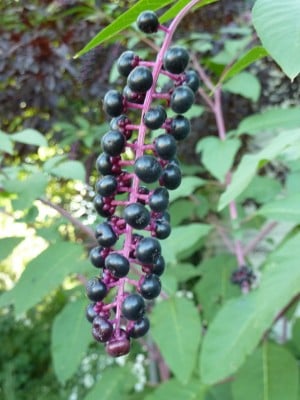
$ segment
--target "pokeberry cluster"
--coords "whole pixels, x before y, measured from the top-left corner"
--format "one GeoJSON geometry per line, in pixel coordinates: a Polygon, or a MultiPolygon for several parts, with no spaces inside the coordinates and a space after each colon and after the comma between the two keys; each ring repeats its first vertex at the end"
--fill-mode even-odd
{"type": "MultiPolygon", "coordinates": [[[[195,70],[186,70],[189,60],[188,52],[180,46],[169,47],[170,37],[153,62],[145,61],[132,51],[125,51],[117,61],[117,70],[127,80],[123,91],[109,90],[103,98],[103,108],[107,115],[111,117],[110,129],[103,137],[101,143],[102,151],[96,162],[96,168],[101,176],[96,183],[94,205],[97,213],[106,219],[96,226],[95,235],[99,245],[90,251],[90,262],[101,271],[100,275],[88,281],[86,288],[87,296],[91,301],[86,310],[87,319],[92,323],[92,334],[96,340],[106,344],[106,350],[108,354],[115,357],[129,353],[131,339],[142,337],[149,329],[149,321],[144,311],[161,292],[160,275],[164,272],[165,264],[159,240],[167,238],[171,233],[170,216],[167,211],[169,200],[169,190],[177,189],[181,182],[181,171],[179,162],[176,158],[176,141],[185,139],[191,130],[189,120],[182,114],[189,110],[194,102],[194,94],[199,86],[199,78],[195,70]],[[161,74],[167,76],[172,84],[171,88],[165,91],[158,87],[158,79],[161,74]],[[168,117],[168,107],[175,113],[168,117]]],[[[137,26],[143,33],[153,33],[161,28],[168,38],[167,28],[160,26],[156,14],[151,11],[145,11],[137,18],[137,26]]]]}
{"type": "Polygon", "coordinates": [[[252,270],[252,269],[245,265],[238,267],[235,271],[234,270],[231,276],[231,281],[232,283],[241,287],[245,286],[251,286],[255,280],[257,278],[252,270]]]}

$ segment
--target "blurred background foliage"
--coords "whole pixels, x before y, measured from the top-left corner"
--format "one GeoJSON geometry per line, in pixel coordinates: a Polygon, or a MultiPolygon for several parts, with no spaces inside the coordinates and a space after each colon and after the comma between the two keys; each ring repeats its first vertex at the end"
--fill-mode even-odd
{"type": "MultiPolygon", "coordinates": [[[[84,282],[94,274],[87,259],[88,252],[95,244],[93,228],[97,221],[92,202],[96,177],[94,164],[100,150],[100,140],[107,128],[108,121],[102,110],[101,98],[112,85],[118,89],[122,82],[112,64],[125,48],[133,48],[147,58],[154,53],[145,38],[132,28],[76,60],[72,57],[98,32],[130,7],[135,1],[67,0],[39,0],[25,1],[1,0],[0,5],[0,227],[0,308],[0,398],[7,400],[47,399],[90,400],[100,398],[103,383],[117,382],[125,387],[121,398],[144,399],[159,383],[159,373],[167,369],[162,358],[158,363],[150,359],[148,348],[155,348],[154,355],[160,354],[151,338],[136,345],[126,363],[126,373],[123,359],[114,361],[105,356],[102,346],[92,343],[89,327],[84,320],[84,282]],[[79,336],[72,339],[73,323],[80,325],[79,336]],[[67,322],[60,324],[61,314],[67,322]]],[[[238,288],[230,283],[230,276],[237,264],[223,240],[231,231],[228,210],[217,211],[219,196],[223,192],[222,171],[210,163],[209,148],[213,143],[202,142],[208,136],[218,137],[213,114],[206,111],[204,103],[199,99],[192,111],[192,135],[179,146],[179,157],[183,164],[184,178],[182,187],[173,196],[170,211],[175,232],[166,247],[166,258],[172,267],[162,280],[167,294],[181,293],[201,304],[204,329],[227,299],[238,296],[238,288]],[[223,267],[218,276],[210,271],[221,263],[223,267]],[[182,236],[189,239],[182,244],[182,236]]],[[[264,58],[251,66],[240,81],[228,81],[223,87],[223,110],[227,129],[234,135],[236,129],[238,140],[229,151],[228,156],[236,166],[246,151],[258,150],[270,139],[271,123],[279,108],[284,111],[276,127],[291,128],[299,126],[299,77],[290,82],[270,58],[264,58]],[[266,110],[263,119],[267,133],[255,136],[261,124],[245,117],[266,110]]],[[[251,24],[250,12],[254,0],[223,0],[195,12],[183,20],[175,39],[197,57],[216,81],[227,64],[259,42],[251,24]]],[[[285,163],[280,160],[264,166],[248,188],[238,197],[238,208],[242,226],[233,234],[238,236],[243,232],[245,242],[251,239],[266,220],[265,216],[251,213],[275,198],[286,186],[291,194],[298,193],[299,161],[285,163]]],[[[279,230],[260,243],[259,248],[248,260],[258,276],[260,267],[266,256],[288,234],[298,231],[297,225],[282,225],[279,230]]],[[[205,400],[232,399],[230,390],[226,384],[212,387],[205,400]]],[[[291,339],[288,346],[299,356],[299,345],[291,339]]],[[[110,399],[117,400],[120,393],[116,391],[110,399]]],[[[299,337],[300,331],[298,323],[294,334],[299,337]]]]}

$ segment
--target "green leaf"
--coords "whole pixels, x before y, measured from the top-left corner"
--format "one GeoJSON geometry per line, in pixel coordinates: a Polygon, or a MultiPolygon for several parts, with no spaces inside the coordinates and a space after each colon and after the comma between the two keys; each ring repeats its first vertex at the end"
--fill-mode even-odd
{"type": "Polygon", "coordinates": [[[264,46],[271,56],[280,66],[286,75],[292,80],[300,73],[300,47],[299,43],[300,31],[300,4],[299,0],[271,0],[257,0],[252,11],[252,17],[254,26],[264,46]]]}
{"type": "Polygon", "coordinates": [[[95,36],[92,39],[83,49],[76,54],[75,58],[76,58],[86,53],[95,47],[106,41],[125,29],[135,22],[140,13],[145,10],[152,10],[154,11],[163,7],[168,4],[172,3],[175,0],[140,0],[121,15],[109,25],[103,29],[95,36]]]}
{"type": "Polygon", "coordinates": [[[256,102],[259,98],[261,90],[261,86],[259,81],[254,75],[247,72],[241,72],[230,79],[223,85],[223,89],[226,91],[243,96],[243,97],[248,98],[254,102],[256,102]]]}
{"type": "Polygon", "coordinates": [[[165,382],[158,386],[158,388],[152,393],[144,398],[144,400],[165,400],[169,399],[176,400],[204,400],[204,397],[206,390],[205,386],[201,384],[198,380],[193,379],[184,385],[176,379],[172,379],[165,382]]]}
{"type": "Polygon", "coordinates": [[[41,146],[48,146],[47,140],[45,138],[41,133],[34,129],[25,129],[23,131],[9,135],[10,139],[14,141],[30,145],[41,146]]]}
{"type": "MultiPolygon", "coordinates": [[[[203,341],[200,363],[201,376],[204,382],[208,384],[215,383],[224,379],[234,373],[244,362],[246,358],[254,349],[267,329],[269,329],[275,318],[294,296],[299,292],[300,282],[300,272],[298,260],[294,255],[290,253],[290,257],[278,262],[273,261],[268,267],[262,278],[261,285],[258,289],[245,296],[229,300],[218,313],[208,329],[203,341]]],[[[289,246],[288,242],[282,247],[289,246]]]]}
{"type": "Polygon", "coordinates": [[[166,362],[179,381],[184,384],[188,382],[190,378],[196,362],[197,356],[197,351],[200,343],[201,335],[201,327],[199,314],[196,308],[192,302],[184,298],[178,298],[174,297],[157,304],[152,313],[151,318],[151,330],[153,337],[159,348],[166,362]]]}
{"type": "Polygon", "coordinates": [[[60,178],[67,179],[72,179],[84,181],[85,177],[85,170],[83,165],[81,162],[73,160],[66,160],[68,161],[63,161],[53,167],[49,172],[54,175],[60,178]]]}
{"type": "MultiPolygon", "coordinates": [[[[189,0],[179,0],[162,15],[159,19],[161,23],[163,23],[171,19],[177,15],[184,7],[186,5],[191,1],[189,0]]],[[[206,0],[204,1],[203,1],[198,5],[195,6],[195,10],[196,9],[215,2],[219,0],[206,0]]]]}
{"type": "Polygon", "coordinates": [[[211,59],[212,62],[216,64],[227,65],[234,61],[245,48],[247,46],[248,46],[251,40],[251,35],[247,35],[246,37],[243,37],[239,39],[227,39],[224,44],[224,49],[222,50],[217,54],[213,57],[211,59]]]}
{"type": "Polygon", "coordinates": [[[11,253],[14,249],[24,238],[22,237],[8,237],[6,238],[1,238],[0,241],[0,261],[6,259],[11,253]]]}
{"type": "Polygon", "coordinates": [[[271,202],[266,204],[257,211],[257,214],[262,215],[270,219],[273,219],[279,221],[289,221],[295,223],[295,224],[300,223],[300,193],[292,195],[285,198],[271,202]]]}
{"type": "Polygon", "coordinates": [[[232,397],[231,386],[231,382],[222,382],[221,384],[211,387],[205,400],[233,400],[232,397]]]}
{"type": "Polygon", "coordinates": [[[201,152],[202,156],[201,158],[202,162],[209,172],[219,180],[223,182],[226,175],[232,166],[235,155],[240,146],[240,141],[236,139],[231,139],[221,140],[215,137],[207,137],[199,141],[196,148],[197,152],[201,152]]]}
{"type": "Polygon", "coordinates": [[[265,176],[261,176],[257,175],[259,176],[255,176],[249,185],[238,198],[238,200],[240,203],[248,199],[252,199],[259,203],[264,203],[272,201],[275,197],[282,189],[280,182],[274,178],[272,178],[265,176]]]}
{"type": "Polygon", "coordinates": [[[262,47],[258,46],[251,49],[242,55],[226,72],[222,78],[222,81],[226,81],[228,79],[233,77],[237,74],[245,69],[250,65],[256,61],[268,55],[267,51],[262,47]]]}
{"type": "Polygon", "coordinates": [[[283,132],[272,140],[266,147],[256,154],[246,155],[243,158],[234,174],[233,174],[231,182],[224,193],[221,196],[219,204],[219,210],[221,210],[244,191],[248,186],[254,177],[258,169],[262,166],[262,162],[270,161],[283,153],[287,149],[300,141],[300,130],[293,130],[291,131],[283,132]]]}
{"type": "Polygon", "coordinates": [[[98,382],[94,385],[90,391],[84,398],[84,400],[124,400],[126,392],[132,387],[134,383],[134,379],[132,375],[128,366],[123,367],[117,366],[119,367],[112,367],[105,369],[100,378],[98,382]]]}
{"type": "Polygon", "coordinates": [[[67,275],[78,272],[86,262],[81,259],[83,252],[82,247],[73,243],[59,242],[50,246],[29,263],[15,286],[3,300],[0,296],[0,307],[12,299],[15,306],[16,315],[20,315],[25,312],[38,303],[50,292],[59,286],[67,275]]]}
{"type": "Polygon", "coordinates": [[[164,275],[169,275],[174,277],[179,282],[184,282],[190,280],[191,278],[198,277],[202,275],[202,271],[200,268],[188,263],[178,263],[170,266],[166,271],[164,275]]]}
{"type": "Polygon", "coordinates": [[[261,113],[250,116],[246,118],[240,123],[238,128],[236,132],[238,134],[255,134],[267,131],[272,131],[277,132],[282,129],[289,129],[298,128],[300,124],[300,107],[292,107],[290,108],[274,108],[264,111],[261,113]]]}
{"type": "Polygon", "coordinates": [[[85,317],[85,308],[87,304],[84,298],[68,303],[56,317],[52,326],[51,343],[51,348],[54,370],[59,381],[63,384],[76,372],[77,372],[81,361],[87,350],[88,346],[92,339],[91,333],[85,317]]]}
{"type": "Polygon", "coordinates": [[[0,130],[0,151],[10,154],[13,154],[13,144],[11,140],[10,135],[7,134],[0,130]]]}
{"type": "Polygon", "coordinates": [[[288,351],[281,347],[266,343],[263,343],[262,347],[256,350],[237,374],[232,384],[233,400],[280,400],[284,399],[293,400],[297,400],[298,384],[298,369],[297,362],[288,351]]]}
{"type": "Polygon", "coordinates": [[[200,244],[202,240],[211,230],[211,226],[205,224],[195,223],[184,226],[176,227],[172,230],[171,236],[162,242],[162,252],[164,256],[166,263],[176,263],[177,259],[182,259],[190,255],[197,249],[199,249],[200,244]],[[187,240],[183,240],[184,237],[187,240]]]}
{"type": "Polygon", "coordinates": [[[197,188],[205,185],[206,181],[200,178],[192,176],[185,176],[187,177],[183,177],[180,186],[175,190],[170,191],[170,195],[169,197],[170,203],[181,197],[187,197],[191,195],[197,188]]]}

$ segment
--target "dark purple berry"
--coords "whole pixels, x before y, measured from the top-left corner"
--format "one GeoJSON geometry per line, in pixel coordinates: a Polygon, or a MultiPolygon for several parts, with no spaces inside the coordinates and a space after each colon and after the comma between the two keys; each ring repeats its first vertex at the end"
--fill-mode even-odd
{"type": "Polygon", "coordinates": [[[121,132],[125,137],[126,139],[130,139],[130,138],[132,135],[132,131],[127,129],[126,126],[126,125],[131,124],[131,122],[127,116],[123,114],[121,114],[121,115],[112,119],[110,123],[110,128],[113,130],[117,130],[121,132]]]}
{"type": "Polygon", "coordinates": [[[125,355],[129,353],[130,349],[130,341],[127,337],[126,335],[125,335],[118,338],[114,338],[109,341],[106,346],[106,351],[109,355],[113,357],[117,357],[125,355]]]}
{"type": "Polygon", "coordinates": [[[160,164],[154,156],[148,155],[144,155],[140,157],[135,161],[134,169],[136,174],[143,182],[148,183],[153,183],[158,180],[161,174],[162,170],[162,168],[160,164]]]}
{"type": "Polygon", "coordinates": [[[161,159],[166,160],[170,160],[175,156],[177,148],[176,146],[176,142],[173,136],[172,136],[168,134],[162,134],[155,138],[154,142],[155,150],[157,154],[161,159]]]}
{"type": "Polygon", "coordinates": [[[191,129],[189,120],[185,117],[181,115],[176,115],[172,120],[170,126],[169,133],[173,135],[173,137],[177,140],[182,140],[186,138],[190,132],[190,128],[191,129]]]}
{"type": "Polygon", "coordinates": [[[158,106],[150,108],[144,115],[143,120],[143,121],[147,128],[154,130],[160,128],[166,120],[167,116],[165,109],[161,106],[160,105],[158,106]]]}
{"type": "Polygon", "coordinates": [[[148,318],[146,317],[142,317],[142,318],[134,322],[133,325],[129,328],[128,333],[129,337],[135,338],[136,339],[141,337],[145,335],[148,331],[150,327],[150,323],[148,318]]]}
{"type": "Polygon", "coordinates": [[[106,153],[102,152],[98,157],[96,161],[96,167],[98,171],[101,175],[110,175],[112,172],[112,163],[110,159],[110,155],[106,153]]]}
{"type": "Polygon", "coordinates": [[[180,86],[176,88],[175,89],[171,95],[170,102],[170,106],[173,111],[180,114],[185,112],[188,111],[193,104],[195,99],[194,96],[194,92],[187,86],[180,86]]]}
{"type": "Polygon", "coordinates": [[[185,71],[184,84],[191,88],[194,93],[197,91],[200,85],[200,81],[198,73],[194,70],[190,69],[192,70],[189,70],[185,71]]]}
{"type": "Polygon", "coordinates": [[[139,30],[145,33],[149,34],[157,32],[159,25],[159,21],[157,15],[152,11],[144,11],[138,16],[137,23],[139,30]]]}
{"type": "Polygon", "coordinates": [[[255,274],[253,273],[252,269],[245,265],[241,266],[234,271],[233,272],[231,276],[231,282],[234,284],[241,286],[246,285],[250,285],[254,282],[255,278],[255,274]]]}
{"type": "Polygon", "coordinates": [[[98,341],[103,343],[108,341],[111,337],[113,332],[113,325],[107,320],[99,316],[98,316],[93,320],[93,324],[92,333],[94,338],[98,341]]]}
{"type": "Polygon", "coordinates": [[[143,103],[145,98],[145,94],[143,93],[138,93],[134,91],[127,86],[125,86],[123,90],[123,94],[126,100],[133,103],[137,104],[141,104],[143,103]]]}
{"type": "Polygon", "coordinates": [[[161,254],[161,248],[160,244],[157,239],[149,237],[148,237],[141,239],[136,248],[136,257],[141,263],[153,265],[161,254]]]}
{"type": "Polygon", "coordinates": [[[169,202],[169,194],[167,189],[162,187],[160,187],[155,189],[149,197],[149,205],[152,211],[161,212],[165,210],[168,206],[169,202]]]}
{"type": "Polygon", "coordinates": [[[91,263],[97,268],[104,268],[105,257],[101,254],[103,249],[101,246],[94,247],[96,248],[91,249],[89,256],[91,263]]]}
{"type": "Polygon", "coordinates": [[[100,301],[106,296],[107,292],[107,289],[106,285],[98,278],[97,277],[90,279],[87,283],[86,287],[86,291],[88,298],[92,301],[96,302],[100,301]]]}
{"type": "Polygon", "coordinates": [[[117,61],[117,67],[118,71],[122,76],[127,77],[132,70],[137,64],[138,60],[138,57],[131,51],[124,51],[120,56],[117,61]]]}
{"type": "Polygon", "coordinates": [[[123,110],[123,98],[122,94],[115,90],[110,90],[105,94],[103,102],[103,108],[104,110],[109,116],[114,117],[118,116],[118,115],[122,114],[123,110]]]}
{"type": "Polygon", "coordinates": [[[163,60],[163,64],[165,69],[170,72],[173,73],[177,74],[182,73],[188,64],[189,60],[189,55],[186,49],[182,47],[178,46],[173,46],[168,49],[164,55],[163,60]]]}
{"type": "Polygon", "coordinates": [[[138,294],[129,294],[124,300],[122,306],[122,312],[123,316],[129,320],[136,320],[140,319],[143,315],[145,311],[145,303],[143,298],[138,294]]]}
{"type": "Polygon", "coordinates": [[[132,203],[125,207],[124,211],[123,212],[123,217],[128,224],[132,227],[136,229],[143,229],[149,224],[150,220],[150,214],[146,207],[139,203],[132,203]]]}
{"type": "Polygon", "coordinates": [[[164,169],[160,178],[160,184],[166,187],[167,189],[172,190],[178,188],[181,182],[181,172],[180,167],[175,164],[168,164],[164,169]]]}
{"type": "Polygon", "coordinates": [[[94,309],[94,307],[96,303],[93,303],[89,304],[86,308],[86,317],[89,322],[93,322],[94,318],[98,315],[94,309]]]}
{"type": "Polygon", "coordinates": [[[163,273],[165,269],[165,261],[163,257],[164,256],[159,256],[153,265],[153,266],[151,270],[152,273],[158,276],[161,276],[163,273]]]}
{"type": "Polygon", "coordinates": [[[110,224],[106,222],[104,222],[96,226],[95,233],[96,238],[99,244],[104,247],[110,247],[114,245],[117,242],[118,238],[117,234],[115,232],[110,224]]]}
{"type": "Polygon", "coordinates": [[[93,202],[95,209],[99,215],[100,215],[103,217],[107,217],[111,216],[111,212],[110,212],[109,208],[106,207],[105,202],[102,196],[98,195],[97,194],[94,198],[93,202]]]}
{"type": "Polygon", "coordinates": [[[170,236],[171,231],[171,227],[168,221],[158,219],[155,224],[155,229],[154,227],[155,235],[158,239],[165,239],[170,236]]]}
{"type": "Polygon", "coordinates": [[[126,140],[125,141],[125,136],[120,131],[116,130],[112,130],[108,132],[102,137],[101,143],[102,149],[111,156],[115,156],[119,155],[123,152],[126,140]]]}
{"type": "Polygon", "coordinates": [[[111,272],[113,276],[117,278],[121,278],[125,277],[128,273],[130,268],[130,265],[128,259],[122,255],[118,253],[111,253],[106,257],[105,262],[105,267],[111,272]]]}
{"type": "Polygon", "coordinates": [[[160,280],[157,275],[153,274],[149,274],[151,275],[146,275],[142,280],[139,286],[139,291],[144,298],[148,300],[154,299],[155,298],[160,294],[161,290],[161,284],[160,280]]]}
{"type": "Polygon", "coordinates": [[[112,175],[107,175],[97,181],[95,187],[97,193],[104,197],[108,197],[113,195],[116,191],[118,186],[118,183],[116,177],[112,175]]]}
{"type": "Polygon", "coordinates": [[[152,73],[150,69],[146,67],[142,66],[138,66],[133,69],[128,76],[127,80],[127,84],[132,91],[139,93],[145,93],[151,88],[153,81],[152,73]]]}

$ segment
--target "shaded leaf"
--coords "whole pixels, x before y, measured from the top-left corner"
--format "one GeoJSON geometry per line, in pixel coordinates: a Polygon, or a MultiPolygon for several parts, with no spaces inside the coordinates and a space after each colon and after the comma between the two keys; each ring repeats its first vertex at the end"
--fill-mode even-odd
{"type": "Polygon", "coordinates": [[[31,129],[26,129],[20,132],[9,135],[10,139],[14,141],[30,145],[41,146],[46,146],[48,145],[47,141],[43,135],[39,132],[37,130],[33,129],[29,128],[31,129]]]}
{"type": "Polygon", "coordinates": [[[51,168],[50,173],[60,178],[67,179],[74,179],[84,181],[85,177],[85,170],[83,165],[81,162],[73,160],[66,160],[68,161],[63,161],[51,168]]]}
{"type": "Polygon", "coordinates": [[[10,154],[13,154],[13,144],[11,140],[10,135],[7,134],[1,131],[0,132],[0,151],[10,154]]]}
{"type": "Polygon", "coordinates": [[[166,362],[175,375],[178,380],[183,383],[187,383],[190,378],[196,362],[197,356],[197,350],[200,343],[201,335],[201,327],[199,314],[196,308],[192,302],[184,298],[178,298],[174,297],[166,300],[156,305],[151,315],[151,330],[153,337],[157,344],[166,362]]]}
{"type": "Polygon", "coordinates": [[[177,199],[181,197],[187,197],[193,193],[197,188],[202,186],[205,185],[206,181],[200,178],[192,176],[185,176],[187,177],[183,177],[180,186],[175,190],[170,191],[170,197],[169,195],[170,203],[177,199]]]}
{"type": "Polygon", "coordinates": [[[223,89],[232,93],[237,94],[256,102],[259,98],[261,90],[261,86],[259,81],[254,75],[247,72],[241,72],[230,79],[223,85],[223,89]]]}
{"type": "Polygon", "coordinates": [[[59,381],[63,384],[78,370],[81,361],[87,350],[88,346],[92,339],[91,329],[87,322],[85,315],[85,308],[87,304],[86,299],[79,299],[79,300],[68,303],[58,315],[56,315],[52,328],[51,341],[51,348],[54,370],[59,381]]]}
{"type": "Polygon", "coordinates": [[[163,383],[151,394],[145,397],[144,400],[165,400],[169,399],[176,400],[204,400],[204,396],[207,389],[197,380],[192,380],[188,382],[188,383],[184,385],[180,382],[175,379],[172,379],[163,383]]]}
{"type": "Polygon", "coordinates": [[[282,199],[267,203],[257,211],[257,213],[266,217],[272,219],[280,221],[288,221],[296,223],[300,223],[300,195],[298,191],[298,194],[294,194],[282,199]]]}
{"type": "Polygon", "coordinates": [[[25,238],[22,237],[9,237],[5,238],[1,238],[0,241],[0,261],[7,258],[18,244],[25,238]]]}

